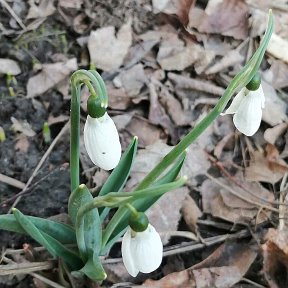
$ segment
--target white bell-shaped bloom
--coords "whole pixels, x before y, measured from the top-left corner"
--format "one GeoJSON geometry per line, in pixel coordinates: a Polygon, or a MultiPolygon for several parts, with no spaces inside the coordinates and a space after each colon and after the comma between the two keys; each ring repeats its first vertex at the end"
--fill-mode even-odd
{"type": "Polygon", "coordinates": [[[113,121],[106,112],[102,117],[98,118],[92,118],[88,114],[84,129],[84,141],[87,152],[90,158],[95,165],[105,170],[110,170],[116,167],[121,157],[121,146],[117,129],[113,121]]]}
{"type": "Polygon", "coordinates": [[[125,266],[127,270],[131,276],[136,277],[139,272],[145,273],[149,273],[157,269],[160,265],[162,261],[163,253],[163,245],[161,239],[159,235],[153,226],[149,224],[146,230],[142,232],[135,232],[129,227],[124,236],[122,242],[122,248],[121,246],[123,261],[125,266]]]}
{"type": "Polygon", "coordinates": [[[234,124],[237,129],[242,133],[248,136],[251,136],[256,133],[260,126],[262,117],[262,109],[264,108],[265,100],[263,90],[261,84],[258,89],[254,91],[251,91],[244,87],[235,97],[232,102],[229,108],[221,115],[230,114],[234,114],[233,119],[234,124]]]}

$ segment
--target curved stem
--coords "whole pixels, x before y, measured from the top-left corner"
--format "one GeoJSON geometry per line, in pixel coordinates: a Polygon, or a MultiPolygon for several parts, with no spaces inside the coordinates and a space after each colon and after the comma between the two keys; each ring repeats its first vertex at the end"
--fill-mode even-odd
{"type": "Polygon", "coordinates": [[[223,95],[219,100],[217,104],[212,111],[173,148],[154,168],[142,181],[134,190],[146,188],[161,175],[180,155],[190,145],[195,141],[198,137],[221,113],[225,108],[228,102],[237,89],[241,88],[246,86],[257,71],[260,65],[273,30],[273,21],[272,12],[270,9],[269,14],[268,26],[261,44],[257,50],[251,58],[243,68],[234,78],[230,83],[226,89],[223,95]]]}
{"type": "Polygon", "coordinates": [[[106,90],[103,90],[103,84],[105,88],[105,85],[102,79],[100,82],[101,77],[98,73],[94,74],[93,71],[87,71],[82,69],[73,73],[71,77],[71,92],[72,96],[71,101],[71,107],[70,134],[70,171],[71,191],[75,190],[79,185],[79,164],[80,148],[79,150],[80,142],[80,104],[81,88],[82,84],[85,84],[89,90],[89,92],[97,97],[100,97],[102,103],[107,107],[108,99],[106,90]]]}

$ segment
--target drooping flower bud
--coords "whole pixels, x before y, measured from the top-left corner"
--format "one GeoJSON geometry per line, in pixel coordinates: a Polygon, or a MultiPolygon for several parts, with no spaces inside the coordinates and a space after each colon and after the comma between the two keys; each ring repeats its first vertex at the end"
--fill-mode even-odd
{"type": "Polygon", "coordinates": [[[161,239],[159,235],[153,226],[149,224],[147,216],[143,212],[138,212],[138,215],[131,218],[129,222],[134,228],[134,229],[130,226],[128,228],[123,238],[121,250],[124,264],[128,272],[131,276],[136,277],[139,272],[145,273],[149,273],[157,269],[160,265],[162,261],[163,253],[163,245],[161,239]],[[133,230],[135,229],[138,231],[133,230]]]}
{"type": "Polygon", "coordinates": [[[231,104],[227,110],[222,115],[230,114],[234,114],[233,119],[234,125],[239,131],[247,136],[251,136],[256,133],[260,126],[262,117],[262,109],[264,108],[265,100],[263,90],[261,84],[261,79],[259,74],[257,73],[251,80],[246,87],[242,88],[238,94],[234,98],[231,104]]]}
{"type": "Polygon", "coordinates": [[[92,118],[89,114],[87,117],[84,129],[84,141],[87,153],[94,164],[105,170],[110,170],[115,168],[119,162],[121,155],[121,146],[117,129],[113,121],[106,112],[103,116],[99,118],[92,118]]]}

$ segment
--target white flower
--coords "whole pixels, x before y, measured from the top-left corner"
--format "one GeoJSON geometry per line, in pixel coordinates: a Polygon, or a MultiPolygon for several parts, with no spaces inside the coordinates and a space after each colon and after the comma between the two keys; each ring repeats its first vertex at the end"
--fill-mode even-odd
{"type": "Polygon", "coordinates": [[[149,224],[146,230],[142,232],[135,232],[129,227],[123,238],[121,250],[124,264],[126,268],[130,275],[136,277],[139,272],[145,273],[149,273],[157,269],[160,265],[162,261],[163,253],[163,246],[159,235],[153,226],[149,224]]]}
{"type": "Polygon", "coordinates": [[[84,141],[87,152],[90,158],[94,164],[105,170],[110,170],[116,167],[120,159],[121,155],[121,146],[117,129],[113,121],[106,112],[102,117],[98,118],[92,118],[88,114],[84,129],[84,141]]]}
{"type": "Polygon", "coordinates": [[[244,87],[235,97],[232,102],[229,108],[221,115],[230,114],[234,114],[233,121],[236,128],[242,133],[248,136],[251,136],[256,133],[260,126],[262,117],[262,110],[264,107],[265,99],[263,91],[261,84],[258,89],[254,91],[251,91],[244,87]]]}

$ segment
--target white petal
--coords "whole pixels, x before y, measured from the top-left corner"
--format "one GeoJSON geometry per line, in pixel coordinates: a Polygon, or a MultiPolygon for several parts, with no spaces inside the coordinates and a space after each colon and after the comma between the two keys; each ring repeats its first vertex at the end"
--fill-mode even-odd
{"type": "Polygon", "coordinates": [[[239,93],[235,96],[231,104],[228,108],[223,114],[222,112],[222,115],[231,114],[237,113],[235,112],[237,111],[240,104],[245,96],[246,89],[245,87],[241,89],[239,93]]]}
{"type": "Polygon", "coordinates": [[[233,121],[237,129],[244,134],[248,136],[251,136],[257,132],[261,123],[262,115],[262,105],[263,101],[262,97],[260,93],[255,93],[255,91],[250,91],[248,95],[243,98],[238,109],[233,118],[233,121]]]}
{"type": "Polygon", "coordinates": [[[94,164],[105,170],[110,170],[116,167],[119,162],[121,155],[121,144],[120,144],[118,132],[114,123],[106,112],[101,118],[92,118],[88,114],[84,129],[84,141],[87,152],[90,158],[94,164]]]}
{"type": "Polygon", "coordinates": [[[253,97],[259,97],[261,100],[261,107],[264,108],[265,106],[265,98],[263,90],[261,84],[258,89],[256,91],[252,91],[249,93],[252,93],[253,97]]]}
{"type": "Polygon", "coordinates": [[[139,271],[135,265],[135,260],[132,255],[131,252],[131,240],[132,238],[131,233],[131,229],[129,226],[128,229],[124,235],[122,242],[121,249],[123,260],[123,262],[128,272],[131,276],[136,277],[139,272],[139,271]]]}
{"type": "Polygon", "coordinates": [[[135,237],[131,239],[131,254],[134,260],[136,266],[139,271],[145,273],[149,273],[157,269],[160,265],[162,261],[163,253],[163,246],[159,235],[153,226],[149,224],[146,230],[142,232],[137,233],[135,237]]]}

